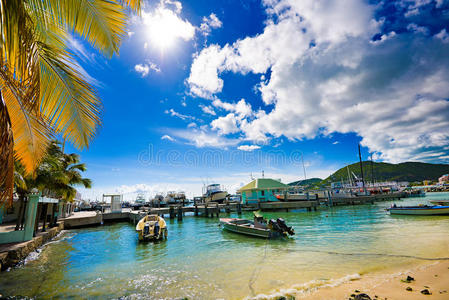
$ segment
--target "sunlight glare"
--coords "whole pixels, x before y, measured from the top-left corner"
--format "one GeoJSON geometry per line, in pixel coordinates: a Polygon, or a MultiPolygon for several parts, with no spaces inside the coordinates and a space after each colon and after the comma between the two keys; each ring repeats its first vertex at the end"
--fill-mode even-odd
{"type": "Polygon", "coordinates": [[[152,13],[143,16],[147,34],[150,41],[150,44],[155,46],[162,50],[172,47],[177,38],[183,38],[184,40],[188,40],[192,38],[194,34],[194,27],[188,22],[184,21],[178,17],[178,15],[172,11],[164,7],[159,7],[152,13]]]}

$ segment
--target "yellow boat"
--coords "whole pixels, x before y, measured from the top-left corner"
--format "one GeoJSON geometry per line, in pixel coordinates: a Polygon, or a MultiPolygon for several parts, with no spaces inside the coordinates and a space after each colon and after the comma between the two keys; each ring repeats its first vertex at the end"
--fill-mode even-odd
{"type": "Polygon", "coordinates": [[[147,215],[140,220],[136,226],[136,230],[138,233],[138,237],[139,241],[151,241],[160,240],[167,237],[168,234],[165,220],[163,218],[156,215],[147,215]]]}

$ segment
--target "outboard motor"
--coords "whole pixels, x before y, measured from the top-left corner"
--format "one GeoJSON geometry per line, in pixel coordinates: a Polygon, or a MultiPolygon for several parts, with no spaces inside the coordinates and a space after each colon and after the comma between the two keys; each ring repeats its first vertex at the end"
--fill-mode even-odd
{"type": "Polygon", "coordinates": [[[160,229],[160,226],[158,220],[156,223],[155,221],[154,228],[154,236],[157,237],[158,237],[160,229]]]}
{"type": "Polygon", "coordinates": [[[276,231],[282,234],[284,231],[282,230],[274,219],[270,219],[269,222],[269,223],[271,226],[273,231],[276,231]]]}
{"type": "Polygon", "coordinates": [[[148,222],[146,223],[145,224],[144,229],[143,231],[144,235],[148,235],[150,230],[150,226],[148,222]]]}
{"type": "Polygon", "coordinates": [[[286,232],[291,235],[294,235],[295,233],[293,228],[286,225],[285,220],[281,218],[278,218],[276,221],[277,225],[285,232],[286,232]]]}

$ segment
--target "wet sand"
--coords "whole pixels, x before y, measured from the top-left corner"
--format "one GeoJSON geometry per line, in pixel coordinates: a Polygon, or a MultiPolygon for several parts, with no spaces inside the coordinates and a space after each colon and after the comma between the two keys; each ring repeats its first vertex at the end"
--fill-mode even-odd
{"type": "Polygon", "coordinates": [[[414,300],[422,299],[443,300],[449,299],[449,261],[440,261],[429,264],[416,266],[406,270],[402,270],[394,273],[384,274],[375,273],[362,275],[360,279],[350,281],[338,286],[321,288],[313,292],[300,296],[296,296],[296,299],[324,299],[329,300],[354,299],[354,295],[362,293],[369,295],[371,299],[378,299],[399,300],[403,299],[414,300]],[[402,282],[410,275],[415,280],[408,282],[402,282]],[[420,292],[427,289],[432,295],[425,295],[420,292]],[[411,291],[406,290],[409,287],[411,291]]]}

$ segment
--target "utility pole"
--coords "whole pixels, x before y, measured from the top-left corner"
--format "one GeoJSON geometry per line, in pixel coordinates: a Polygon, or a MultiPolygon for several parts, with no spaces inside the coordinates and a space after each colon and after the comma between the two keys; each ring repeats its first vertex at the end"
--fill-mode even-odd
{"type": "Polygon", "coordinates": [[[362,159],[361,155],[360,144],[358,144],[359,159],[360,163],[361,176],[362,180],[362,185],[364,192],[365,190],[364,174],[363,171],[362,159]]]}

